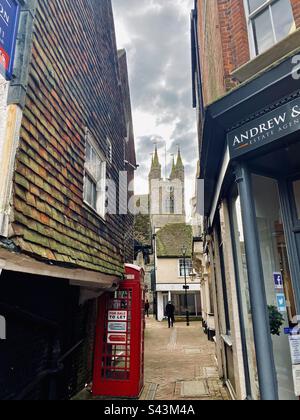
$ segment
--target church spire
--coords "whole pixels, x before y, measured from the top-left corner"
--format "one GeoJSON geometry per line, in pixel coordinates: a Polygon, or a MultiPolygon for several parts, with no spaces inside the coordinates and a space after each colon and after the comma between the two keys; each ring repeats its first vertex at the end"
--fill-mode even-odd
{"type": "Polygon", "coordinates": [[[152,163],[152,166],[156,168],[160,166],[161,166],[159,160],[158,151],[157,144],[155,147],[155,151],[152,163]]]}
{"type": "Polygon", "coordinates": [[[177,159],[174,172],[176,180],[177,179],[184,183],[185,181],[185,168],[182,159],[180,145],[178,148],[178,152],[177,159]]]}
{"type": "Polygon", "coordinates": [[[185,168],[184,167],[181,154],[181,149],[179,145],[178,149],[178,153],[176,167],[177,170],[181,170],[185,168]]]}
{"type": "Polygon", "coordinates": [[[176,169],[175,158],[173,154],[172,161],[172,168],[170,178],[172,180],[176,179],[176,169]]]}
{"type": "Polygon", "coordinates": [[[154,154],[152,158],[151,169],[149,175],[149,179],[161,179],[161,174],[162,168],[159,160],[158,149],[156,144],[154,154]]]}

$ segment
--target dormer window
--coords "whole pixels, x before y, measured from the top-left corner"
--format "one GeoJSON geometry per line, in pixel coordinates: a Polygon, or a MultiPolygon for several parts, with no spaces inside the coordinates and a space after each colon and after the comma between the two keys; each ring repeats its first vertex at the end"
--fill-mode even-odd
{"type": "Polygon", "coordinates": [[[246,3],[246,8],[249,24],[250,38],[252,50],[252,55],[255,56],[262,54],[274,45],[279,42],[290,34],[296,29],[291,2],[290,0],[244,0],[246,3]]]}

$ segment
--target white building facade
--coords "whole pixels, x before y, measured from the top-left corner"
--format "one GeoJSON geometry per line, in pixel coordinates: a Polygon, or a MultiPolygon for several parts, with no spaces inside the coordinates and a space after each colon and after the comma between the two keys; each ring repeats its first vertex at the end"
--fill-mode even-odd
{"type": "Polygon", "coordinates": [[[157,315],[158,321],[162,321],[165,317],[165,307],[170,300],[175,305],[175,315],[183,318],[186,314],[186,294],[185,285],[187,285],[187,299],[188,309],[191,319],[201,316],[200,277],[193,275],[192,250],[192,230],[191,226],[184,224],[173,224],[166,226],[157,233],[156,248],[157,255],[156,260],[156,281],[157,303],[157,315]],[[186,253],[185,258],[183,251],[184,249],[186,253]]]}

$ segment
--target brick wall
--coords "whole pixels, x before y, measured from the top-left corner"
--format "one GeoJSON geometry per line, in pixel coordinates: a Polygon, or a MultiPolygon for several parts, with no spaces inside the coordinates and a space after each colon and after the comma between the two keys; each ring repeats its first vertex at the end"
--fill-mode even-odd
{"type": "MultiPolygon", "coordinates": [[[[200,50],[202,74],[204,101],[206,105],[216,100],[223,94],[235,87],[237,83],[232,77],[232,72],[247,63],[250,59],[250,53],[248,29],[244,5],[244,0],[198,0],[199,46],[200,50]]],[[[299,0],[291,0],[292,5],[297,28],[300,28],[300,4],[299,0]]]]}
{"type": "Polygon", "coordinates": [[[297,28],[300,28],[300,4],[299,0],[291,0],[294,16],[297,28]]]}
{"type": "Polygon", "coordinates": [[[243,0],[217,0],[219,13],[220,26],[225,74],[225,81],[226,89],[229,90],[235,86],[235,84],[232,80],[231,75],[232,71],[238,68],[249,61],[250,57],[248,33],[243,0]]]}
{"type": "Polygon", "coordinates": [[[212,102],[218,97],[223,95],[225,91],[223,57],[218,10],[217,4],[215,1],[205,0],[198,0],[198,32],[200,40],[199,44],[202,74],[203,94],[204,104],[206,105],[212,102]]]}
{"type": "Polygon", "coordinates": [[[81,267],[112,275],[123,274],[124,252],[124,233],[129,229],[128,220],[118,216],[107,216],[106,224],[91,210],[84,206],[83,197],[85,152],[85,129],[89,129],[103,151],[107,152],[106,137],[111,138],[113,149],[113,164],[107,164],[108,177],[119,183],[119,171],[124,169],[124,140],[126,129],[123,100],[119,79],[118,57],[116,49],[111,0],[97,0],[53,0],[49,2],[38,0],[34,30],[28,89],[16,162],[13,204],[14,208],[11,236],[15,243],[22,251],[53,262],[81,267]]]}
{"type": "Polygon", "coordinates": [[[205,106],[217,99],[231,89],[237,85],[231,78],[232,71],[249,61],[250,56],[248,36],[243,0],[198,0],[198,24],[200,42],[199,43],[201,61],[203,88],[205,106]]]}

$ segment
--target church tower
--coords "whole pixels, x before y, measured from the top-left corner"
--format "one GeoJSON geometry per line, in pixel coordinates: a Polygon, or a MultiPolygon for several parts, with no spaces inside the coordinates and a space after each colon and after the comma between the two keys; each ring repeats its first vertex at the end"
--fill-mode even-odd
{"type": "Polygon", "coordinates": [[[178,151],[177,160],[173,157],[172,167],[170,176],[167,180],[162,178],[162,167],[159,160],[158,151],[156,146],[154,155],[152,159],[151,168],[149,175],[149,201],[151,212],[151,224],[157,228],[161,228],[166,225],[169,224],[185,223],[186,214],[185,209],[185,170],[182,159],[180,148],[178,151]]]}

